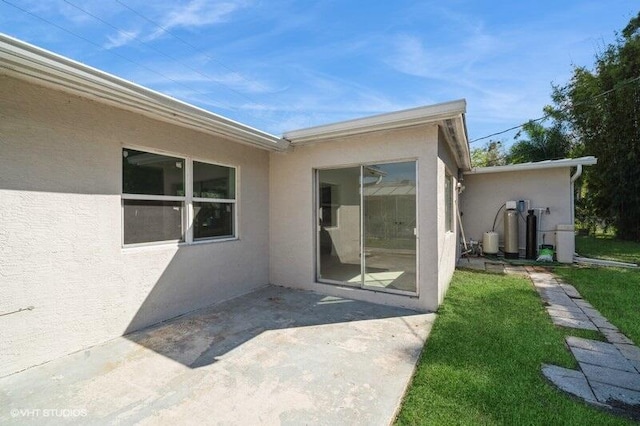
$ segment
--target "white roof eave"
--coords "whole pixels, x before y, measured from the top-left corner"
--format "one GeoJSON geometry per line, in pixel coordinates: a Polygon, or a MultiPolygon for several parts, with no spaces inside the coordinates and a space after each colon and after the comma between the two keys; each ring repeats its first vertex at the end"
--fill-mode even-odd
{"type": "Polygon", "coordinates": [[[286,132],[283,137],[290,141],[293,146],[325,142],[344,137],[379,131],[404,128],[431,123],[441,126],[445,132],[449,144],[460,166],[464,170],[470,169],[470,159],[465,119],[466,101],[462,99],[453,101],[367,117],[335,123],[286,132]]]}
{"type": "Polygon", "coordinates": [[[190,128],[206,133],[224,137],[242,143],[273,151],[285,151],[290,143],[286,140],[208,111],[72,60],[0,33],[0,74],[4,74],[91,99],[142,114],[152,118],[190,128]]]}
{"type": "Polygon", "coordinates": [[[575,167],[579,165],[593,165],[597,164],[597,158],[593,156],[584,156],[586,157],[574,158],[569,158],[517,164],[506,165],[502,166],[480,167],[474,168],[463,173],[466,175],[511,172],[534,170],[540,170],[556,168],[560,168],[575,167]]]}
{"type": "Polygon", "coordinates": [[[361,133],[405,127],[459,117],[466,109],[466,103],[463,99],[455,101],[421,107],[356,119],[335,123],[286,132],[283,137],[296,145],[300,145],[318,142],[361,133]]]}

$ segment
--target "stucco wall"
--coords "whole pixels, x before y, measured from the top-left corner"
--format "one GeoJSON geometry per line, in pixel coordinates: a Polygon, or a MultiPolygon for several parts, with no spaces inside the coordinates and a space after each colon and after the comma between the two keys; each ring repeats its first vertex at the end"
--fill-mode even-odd
{"type": "Polygon", "coordinates": [[[431,125],[396,131],[388,131],[365,134],[328,142],[298,147],[287,153],[272,153],[270,165],[270,258],[271,262],[270,275],[272,284],[318,291],[327,294],[407,307],[424,310],[436,310],[438,303],[438,262],[436,185],[438,181],[437,145],[437,126],[431,125]],[[420,259],[418,273],[418,297],[401,296],[355,288],[316,283],[315,272],[314,243],[315,239],[313,174],[314,169],[371,163],[414,159],[418,160],[418,212],[419,230],[418,255],[420,259]]]}
{"type": "Polygon", "coordinates": [[[438,203],[438,277],[439,284],[438,289],[438,303],[442,303],[454,272],[458,253],[458,220],[456,212],[458,201],[458,193],[456,189],[458,173],[458,169],[448,146],[441,131],[439,132],[438,141],[438,193],[437,197],[438,203]],[[452,227],[451,231],[446,231],[446,206],[445,181],[447,173],[451,175],[453,180],[452,191],[453,192],[452,227]]]}
{"type": "Polygon", "coordinates": [[[8,374],[93,345],[156,322],[236,296],[268,283],[269,265],[269,157],[267,152],[157,121],[0,75],[0,169],[0,314],[33,306],[33,309],[0,317],[0,376],[8,374]],[[239,240],[186,246],[166,245],[134,249],[121,247],[121,148],[130,144],[239,167],[239,240]]]}
{"type": "MultiPolygon", "coordinates": [[[[549,207],[549,214],[542,213],[541,218],[541,239],[544,234],[544,243],[556,245],[555,236],[555,229],[558,224],[571,224],[570,185],[570,168],[558,168],[553,169],[464,175],[465,190],[461,196],[461,209],[464,214],[462,219],[465,233],[467,239],[482,240],[483,233],[491,230],[494,218],[501,205],[508,200],[530,200],[533,208],[544,208],[549,207]]],[[[526,242],[526,230],[524,221],[520,220],[519,247],[524,250],[526,242]]],[[[498,216],[495,231],[499,234],[500,246],[503,241],[503,211],[498,216]]],[[[542,245],[542,240],[537,242],[542,245]]]]}

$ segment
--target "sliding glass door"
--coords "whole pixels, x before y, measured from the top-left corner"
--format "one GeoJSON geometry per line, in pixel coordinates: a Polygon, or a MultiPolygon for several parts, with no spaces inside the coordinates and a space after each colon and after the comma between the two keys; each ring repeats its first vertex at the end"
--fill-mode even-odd
{"type": "Polygon", "coordinates": [[[348,285],[382,291],[405,293],[416,293],[416,162],[374,164],[335,169],[318,170],[316,180],[318,233],[317,238],[317,281],[348,285]]]}

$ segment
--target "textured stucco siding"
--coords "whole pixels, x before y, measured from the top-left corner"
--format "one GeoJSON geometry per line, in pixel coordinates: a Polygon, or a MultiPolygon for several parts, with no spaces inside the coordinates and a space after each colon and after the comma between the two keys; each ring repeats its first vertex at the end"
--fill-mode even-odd
{"type": "Polygon", "coordinates": [[[437,223],[438,231],[438,303],[442,303],[454,272],[459,252],[458,247],[458,229],[459,225],[456,211],[458,204],[458,191],[455,189],[458,181],[458,168],[441,131],[438,138],[438,156],[437,160],[438,176],[437,192],[438,212],[438,219],[437,223]],[[451,175],[453,180],[452,191],[452,197],[453,205],[451,210],[452,218],[452,227],[451,231],[447,231],[446,226],[446,208],[445,181],[447,173],[451,175]]]}
{"type": "Polygon", "coordinates": [[[99,343],[139,328],[245,293],[269,283],[269,154],[265,151],[186,129],[0,75],[0,171],[0,314],[33,306],[33,309],[0,317],[0,377],[8,374],[99,343]],[[191,245],[163,245],[140,248],[121,248],[121,149],[124,144],[236,166],[239,174],[238,196],[239,240],[191,245]]]}
{"type": "MultiPolygon", "coordinates": [[[[491,230],[496,213],[503,203],[509,200],[530,200],[533,208],[549,208],[549,214],[542,213],[541,217],[540,230],[546,244],[556,244],[555,231],[558,224],[571,224],[571,199],[570,168],[551,169],[464,175],[465,190],[461,196],[464,228],[467,239],[482,241],[483,233],[491,230]]],[[[519,220],[519,248],[524,251],[526,241],[526,228],[523,220],[519,220]]],[[[500,245],[502,246],[504,233],[503,212],[498,215],[495,231],[499,234],[500,245]]],[[[536,210],[536,215],[541,214],[536,210]]],[[[527,212],[522,212],[525,217],[527,212]]],[[[537,242],[542,245],[542,240],[537,242]]]]}
{"type": "Polygon", "coordinates": [[[437,126],[429,125],[400,130],[370,133],[316,144],[297,147],[288,153],[271,153],[270,170],[270,275],[272,284],[318,291],[327,294],[385,304],[390,304],[422,310],[436,310],[438,305],[438,239],[436,189],[438,182],[438,159],[437,126]],[[316,225],[314,221],[314,169],[357,165],[361,163],[390,162],[400,160],[418,160],[418,254],[419,258],[418,279],[418,297],[409,297],[348,287],[317,283],[315,277],[315,250],[314,246],[316,225]]]}

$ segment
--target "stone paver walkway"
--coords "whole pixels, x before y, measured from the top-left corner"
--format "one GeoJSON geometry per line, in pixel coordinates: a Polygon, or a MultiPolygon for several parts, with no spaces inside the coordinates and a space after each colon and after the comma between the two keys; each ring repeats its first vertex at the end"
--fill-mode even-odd
{"type": "Polygon", "coordinates": [[[580,370],[573,370],[551,365],[543,365],[542,370],[544,375],[559,388],[594,405],[622,411],[636,418],[640,418],[640,349],[586,301],[582,299],[579,293],[574,287],[563,282],[550,273],[537,271],[532,268],[526,268],[536,289],[547,305],[546,308],[554,323],[559,326],[598,331],[606,338],[607,342],[593,340],[570,336],[565,339],[568,346],[578,363],[580,370]]]}

